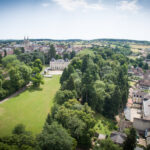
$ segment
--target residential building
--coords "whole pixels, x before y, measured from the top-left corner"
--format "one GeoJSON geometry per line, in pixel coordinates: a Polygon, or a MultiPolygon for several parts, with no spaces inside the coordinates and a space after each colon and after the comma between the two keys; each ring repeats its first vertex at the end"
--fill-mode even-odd
{"type": "Polygon", "coordinates": [[[70,62],[67,58],[66,60],[60,59],[56,60],[53,58],[50,62],[50,69],[53,70],[64,70],[69,64],[70,62]]]}
{"type": "Polygon", "coordinates": [[[149,129],[150,127],[150,120],[146,120],[141,118],[134,118],[133,125],[133,126],[139,133],[140,134],[145,135],[145,131],[149,129]]]}

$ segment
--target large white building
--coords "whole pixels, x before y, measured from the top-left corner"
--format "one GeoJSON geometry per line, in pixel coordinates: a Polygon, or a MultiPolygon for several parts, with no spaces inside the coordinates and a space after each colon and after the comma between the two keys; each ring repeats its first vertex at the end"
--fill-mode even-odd
{"type": "Polygon", "coordinates": [[[59,59],[58,60],[52,59],[50,62],[50,69],[53,70],[63,70],[69,65],[70,61],[66,59],[67,60],[59,59]]]}

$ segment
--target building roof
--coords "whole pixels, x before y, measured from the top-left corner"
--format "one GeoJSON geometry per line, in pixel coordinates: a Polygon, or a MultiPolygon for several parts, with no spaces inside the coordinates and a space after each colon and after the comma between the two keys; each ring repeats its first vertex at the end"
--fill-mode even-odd
{"type": "Polygon", "coordinates": [[[51,62],[61,62],[59,63],[64,62],[69,62],[69,60],[68,59],[62,60],[64,59],[59,59],[57,60],[53,58],[52,57],[51,62]]]}
{"type": "Polygon", "coordinates": [[[106,139],[106,135],[103,134],[99,134],[98,137],[99,141],[100,140],[106,139]]]}
{"type": "Polygon", "coordinates": [[[119,144],[123,144],[123,143],[125,140],[127,136],[126,135],[126,134],[119,132],[112,132],[110,136],[111,140],[115,143],[119,144]]]}
{"type": "Polygon", "coordinates": [[[149,100],[150,98],[150,94],[149,93],[145,95],[144,95],[143,99],[145,100],[149,100]]]}
{"type": "Polygon", "coordinates": [[[141,86],[145,86],[150,87],[150,80],[142,79],[144,80],[140,80],[139,83],[141,86]]]}
{"type": "Polygon", "coordinates": [[[143,148],[137,147],[133,150],[143,150],[143,148]]]}

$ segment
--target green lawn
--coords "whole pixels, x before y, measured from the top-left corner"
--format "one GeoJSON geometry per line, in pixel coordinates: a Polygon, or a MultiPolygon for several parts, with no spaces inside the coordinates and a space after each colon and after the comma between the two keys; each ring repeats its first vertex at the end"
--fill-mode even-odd
{"type": "Polygon", "coordinates": [[[56,92],[59,88],[60,87],[59,80],[60,76],[54,76],[51,78],[45,78],[44,81],[45,83],[38,89],[28,89],[22,93],[17,96],[12,98],[5,102],[0,104],[0,136],[3,136],[10,135],[12,130],[16,124],[17,124],[21,123],[25,125],[27,130],[32,131],[34,135],[38,133],[41,131],[48,113],[50,109],[53,104],[53,99],[56,92]]]}

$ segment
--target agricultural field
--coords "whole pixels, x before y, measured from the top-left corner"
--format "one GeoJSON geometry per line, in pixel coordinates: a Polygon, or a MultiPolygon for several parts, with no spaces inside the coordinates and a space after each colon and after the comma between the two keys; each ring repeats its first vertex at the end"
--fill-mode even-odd
{"type": "Polygon", "coordinates": [[[129,45],[131,46],[131,48],[139,49],[143,49],[150,48],[150,45],[144,45],[134,44],[129,45]]]}
{"type": "Polygon", "coordinates": [[[134,44],[129,45],[131,46],[131,51],[135,53],[137,53],[141,52],[145,49],[150,49],[150,45],[144,45],[134,44]]]}
{"type": "Polygon", "coordinates": [[[44,85],[41,85],[39,89],[29,88],[27,89],[22,93],[2,103],[0,103],[0,137],[10,135],[12,130],[14,126],[21,123],[25,125],[27,130],[31,131],[34,135],[39,133],[42,129],[45,122],[45,120],[49,111],[53,104],[53,99],[57,90],[58,90],[60,86],[59,81],[60,76],[54,76],[51,78],[45,78],[44,81],[44,85]]]}

